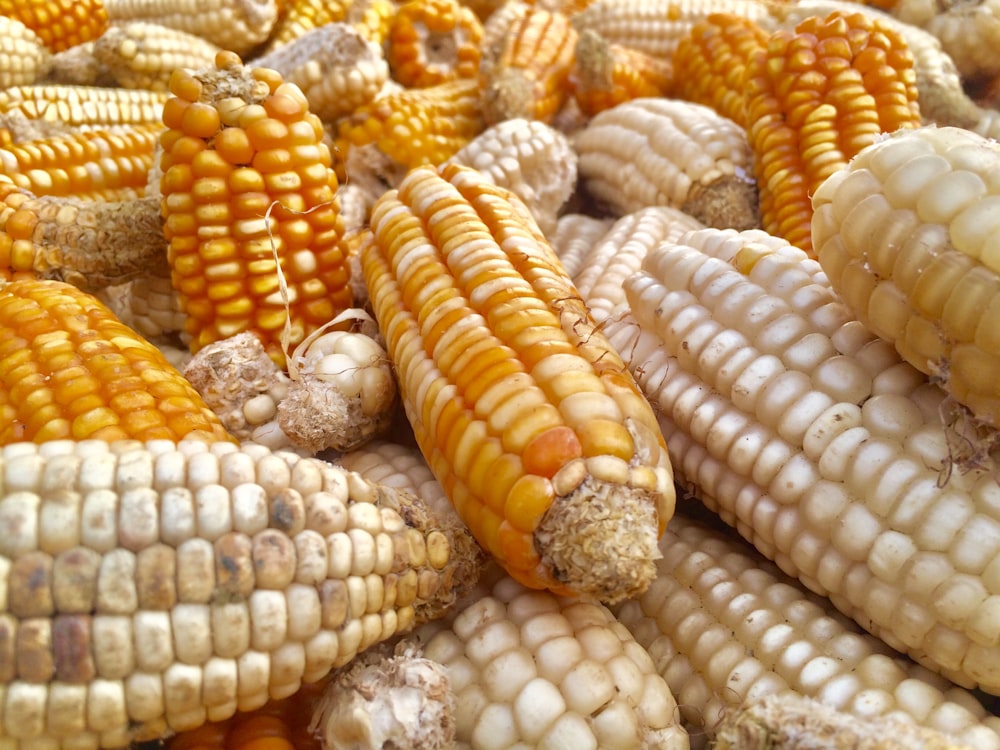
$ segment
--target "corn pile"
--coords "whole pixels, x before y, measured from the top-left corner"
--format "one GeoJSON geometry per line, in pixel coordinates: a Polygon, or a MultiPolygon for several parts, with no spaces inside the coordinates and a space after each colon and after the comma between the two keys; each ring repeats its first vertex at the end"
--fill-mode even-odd
{"type": "Polygon", "coordinates": [[[0,750],[229,749],[597,750],[819,748],[1000,750],[1000,108],[1000,64],[1000,2],[789,0],[0,0],[0,750]]]}

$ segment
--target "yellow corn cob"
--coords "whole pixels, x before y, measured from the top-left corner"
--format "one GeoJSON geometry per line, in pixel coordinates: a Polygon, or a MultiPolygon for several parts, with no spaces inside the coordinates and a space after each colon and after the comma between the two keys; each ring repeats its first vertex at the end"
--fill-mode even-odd
{"type": "Polygon", "coordinates": [[[674,68],[670,61],[654,58],[640,51],[609,42],[596,31],[587,28],[578,36],[570,82],[574,98],[584,113],[591,116],[599,112],[626,101],[643,97],[670,96],[675,84],[674,68]]]}
{"type": "Polygon", "coordinates": [[[514,118],[490,127],[457,152],[447,161],[477,169],[498,185],[512,191],[527,205],[540,228],[546,233],[554,230],[559,211],[576,189],[577,177],[577,155],[567,137],[558,130],[539,121],[514,118]]]}
{"type": "MultiPolygon", "coordinates": [[[[672,690],[691,734],[715,739],[721,723],[740,706],[752,705],[766,697],[783,698],[798,695],[817,699],[822,705],[852,714],[855,721],[891,716],[908,724],[937,730],[952,736],[952,741],[979,750],[1000,749],[1000,718],[990,716],[972,695],[900,656],[833,610],[829,603],[805,591],[740,541],[679,515],[672,520],[660,544],[664,557],[657,563],[658,576],[644,596],[620,606],[616,614],[650,655],[672,690]]],[[[919,747],[904,743],[886,746],[900,750],[919,747]]]]}
{"type": "Polygon", "coordinates": [[[421,449],[455,507],[481,544],[526,585],[575,592],[603,600],[617,600],[642,590],[648,583],[656,537],[672,513],[674,497],[671,475],[649,407],[587,313],[582,301],[525,207],[512,193],[492,185],[473,169],[446,164],[440,170],[417,168],[375,204],[371,220],[373,238],[362,249],[362,263],[372,305],[398,376],[403,403],[421,449]]]}
{"type": "Polygon", "coordinates": [[[680,39],[686,37],[695,23],[714,13],[734,14],[759,23],[768,16],[768,7],[757,0],[596,0],[573,17],[573,25],[578,31],[593,30],[610,42],[641,51],[650,56],[664,60],[670,60],[680,39]]]}
{"type": "Polygon", "coordinates": [[[103,0],[0,0],[0,15],[16,19],[35,32],[50,51],[57,52],[97,38],[105,29],[108,21],[108,14],[103,0]]]}
{"type": "Polygon", "coordinates": [[[578,34],[566,14],[531,7],[513,23],[499,45],[484,50],[480,65],[483,115],[489,125],[513,118],[522,118],[551,122],[569,96],[568,78],[572,68],[578,34]]]}
{"type": "Polygon", "coordinates": [[[283,365],[283,347],[291,348],[352,304],[336,190],[338,185],[320,120],[310,112],[302,91],[270,69],[245,67],[233,53],[219,53],[215,68],[195,72],[177,71],[171,81],[172,98],[165,104],[161,190],[171,276],[186,315],[193,353],[209,343],[249,329],[261,338],[271,358],[283,365]]]}
{"type": "Polygon", "coordinates": [[[294,693],[302,683],[316,681],[366,648],[441,614],[479,575],[472,541],[464,530],[432,517],[418,500],[318,460],[251,447],[184,441],[66,442],[6,447],[0,457],[5,482],[0,507],[0,558],[5,594],[2,623],[23,651],[17,660],[5,649],[0,723],[4,737],[26,748],[47,740],[47,747],[113,747],[218,720],[294,693]]]}
{"type": "Polygon", "coordinates": [[[62,280],[92,291],[113,284],[122,283],[146,272],[167,271],[165,260],[166,243],[162,231],[158,200],[154,198],[133,199],[121,202],[98,202],[72,198],[36,197],[12,184],[0,183],[0,277],[7,279],[43,277],[62,280]]]}
{"type": "Polygon", "coordinates": [[[36,33],[14,18],[0,15],[0,81],[0,90],[14,86],[34,84],[48,73],[52,65],[52,55],[36,33]]]}
{"type": "Polygon", "coordinates": [[[908,362],[921,371],[932,375],[979,419],[995,427],[1000,425],[1000,388],[996,375],[1000,366],[1000,342],[997,338],[993,299],[1000,297],[1000,264],[993,207],[1000,201],[1000,188],[994,187],[994,170],[1000,167],[1000,148],[994,142],[957,128],[925,128],[901,132],[861,152],[845,170],[832,176],[814,195],[816,209],[823,212],[812,222],[817,253],[833,287],[866,326],[893,345],[908,362]]]}
{"type": "Polygon", "coordinates": [[[351,25],[367,39],[379,45],[387,38],[389,25],[395,10],[395,4],[390,0],[287,0],[287,5],[268,39],[267,51],[272,52],[291,42],[310,31],[331,23],[346,23],[351,25]]]}
{"type": "Polygon", "coordinates": [[[472,10],[455,0],[409,0],[401,6],[392,19],[386,44],[386,56],[395,80],[407,87],[424,87],[460,77],[469,78],[478,75],[481,52],[480,45],[483,34],[482,23],[472,10]]]}
{"type": "Polygon", "coordinates": [[[699,231],[675,245],[662,244],[646,255],[642,271],[626,281],[626,294],[638,327],[610,320],[605,329],[653,403],[678,476],[690,490],[778,565],[892,646],[961,685],[1000,693],[1000,596],[996,582],[1000,548],[1000,513],[995,502],[998,467],[985,455],[979,468],[963,471],[961,432],[940,422],[944,392],[899,358],[890,344],[870,334],[837,297],[819,266],[800,250],[761,232],[699,231]]]}
{"type": "Polygon", "coordinates": [[[135,21],[113,26],[107,30],[93,43],[93,54],[98,64],[113,77],[117,85],[125,88],[167,92],[171,73],[177,68],[198,69],[212,64],[220,48],[197,35],[151,22],[135,21]]]}
{"type": "Polygon", "coordinates": [[[104,0],[109,18],[113,24],[120,25],[130,21],[146,21],[175,29],[198,36],[204,40],[221,48],[240,54],[246,53],[267,39],[277,20],[277,8],[275,0],[104,0]]]}
{"type": "Polygon", "coordinates": [[[883,132],[921,125],[911,56],[902,37],[863,14],[834,12],[824,18],[810,16],[792,31],[778,30],[769,37],[766,49],[752,53],[745,77],[747,127],[760,194],[761,221],[764,229],[810,252],[811,195],[827,176],[846,165],[849,159],[883,132]]]}
{"type": "Polygon", "coordinates": [[[616,215],[624,215],[648,206],[661,205],[679,208],[709,226],[746,228],[758,225],[756,186],[750,178],[751,154],[744,129],[703,105],[661,98],[643,98],[620,104],[593,117],[588,124],[573,136],[579,158],[579,174],[588,192],[616,215]]]}
{"type": "Polygon", "coordinates": [[[444,665],[455,697],[455,735],[459,746],[482,748],[557,748],[632,750],[638,748],[689,749],[688,735],[678,724],[676,702],[646,653],[604,606],[529,590],[507,577],[495,584],[491,590],[447,620],[427,624],[414,634],[424,644],[423,656],[444,665]]]}
{"type": "Polygon", "coordinates": [[[298,86],[308,98],[310,110],[326,123],[331,123],[375,99],[389,77],[389,68],[380,45],[367,39],[353,27],[343,23],[330,23],[307,32],[272,52],[253,61],[254,66],[273,69],[280,73],[285,80],[298,86]]]}
{"type": "Polygon", "coordinates": [[[23,85],[0,91],[0,114],[19,114],[32,119],[57,121],[77,129],[104,128],[116,125],[156,124],[160,122],[163,105],[168,95],[162,92],[85,86],[61,85],[23,85]]]}
{"type": "Polygon", "coordinates": [[[1000,4],[995,0],[975,0],[955,5],[937,0],[933,2],[914,2],[910,0],[898,0],[891,9],[893,15],[906,23],[923,28],[940,40],[943,48],[954,61],[962,77],[969,80],[989,78],[1000,74],[1000,66],[995,51],[1000,40],[1000,4]]]}
{"type": "Polygon", "coordinates": [[[10,282],[0,288],[0,346],[4,359],[0,397],[0,445],[28,439],[37,442],[58,439],[178,439],[188,436],[210,440],[231,440],[215,414],[208,408],[191,385],[164,358],[157,349],[116,319],[111,311],[93,297],[63,282],[30,279],[10,282]]]}
{"type": "Polygon", "coordinates": [[[338,123],[338,141],[343,151],[352,151],[361,146],[372,144],[388,157],[406,167],[428,164],[437,165],[452,156],[487,127],[480,108],[481,87],[478,80],[461,78],[421,89],[408,89],[382,96],[361,107],[338,123]]]}
{"type": "Polygon", "coordinates": [[[141,125],[103,130],[94,130],[12,144],[0,150],[0,175],[37,196],[70,196],[78,198],[117,201],[140,197],[144,194],[149,171],[153,163],[154,148],[162,128],[158,125],[141,125]]]}

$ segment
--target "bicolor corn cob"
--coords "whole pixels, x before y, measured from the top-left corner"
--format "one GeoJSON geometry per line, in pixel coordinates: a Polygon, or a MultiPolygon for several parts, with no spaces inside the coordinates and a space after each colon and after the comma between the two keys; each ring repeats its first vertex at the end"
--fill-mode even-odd
{"type": "Polygon", "coordinates": [[[699,230],[676,244],[662,244],[645,256],[643,270],[626,281],[626,294],[637,326],[609,321],[605,329],[616,348],[627,353],[629,365],[658,412],[673,464],[684,485],[767,556],[883,640],[961,685],[1000,693],[1000,514],[995,503],[997,466],[985,455],[979,468],[964,469],[961,424],[948,427],[940,422],[944,393],[898,356],[891,345],[868,332],[836,295],[818,265],[802,251],[764,233],[699,230]]]}
{"type": "Polygon", "coordinates": [[[455,697],[456,739],[460,747],[489,748],[572,748],[580,750],[633,750],[637,748],[689,749],[688,735],[678,724],[677,707],[673,696],[646,653],[604,606],[527,589],[506,577],[447,621],[429,623],[414,634],[423,644],[423,656],[444,665],[455,697]]]}
{"type": "Polygon", "coordinates": [[[572,135],[579,158],[579,173],[588,193],[618,216],[650,206],[663,205],[681,209],[708,226],[746,228],[758,226],[757,189],[751,178],[752,160],[744,129],[706,106],[683,101],[659,98],[642,98],[623,103],[595,115],[587,125],[572,135]]]}
{"type": "Polygon", "coordinates": [[[14,86],[34,84],[48,73],[52,65],[52,55],[41,39],[36,33],[19,21],[8,16],[0,15],[0,90],[14,86]]]}
{"type": "Polygon", "coordinates": [[[273,360],[283,365],[286,351],[352,304],[336,191],[338,184],[320,120],[310,112],[302,91],[270,69],[245,67],[233,53],[219,53],[215,67],[195,73],[177,70],[171,82],[172,98],[165,104],[161,190],[171,276],[186,315],[193,353],[207,344],[249,329],[261,338],[273,360]]]}
{"type": "Polygon", "coordinates": [[[397,373],[404,406],[422,452],[459,513],[481,544],[517,578],[531,587],[578,593],[603,600],[618,600],[646,588],[656,539],[672,513],[674,499],[671,472],[650,408],[590,317],[555,255],[520,200],[469,168],[446,164],[438,171],[427,167],[411,170],[398,189],[387,193],[375,204],[371,219],[373,236],[362,250],[362,263],[371,303],[397,373]]]}
{"type": "Polygon", "coordinates": [[[441,614],[475,578],[473,542],[461,528],[441,524],[412,496],[372,484],[325,462],[261,448],[185,441],[66,442],[7,446],[0,457],[5,483],[0,506],[0,568],[4,585],[1,733],[26,748],[47,739],[49,747],[113,747],[222,719],[296,692],[303,682],[316,681],[364,649],[441,614]]]}
{"type": "Polygon", "coordinates": [[[212,65],[216,54],[220,51],[219,47],[197,35],[159,24],[145,21],[122,22],[106,30],[93,44],[93,54],[97,62],[115,81],[117,85],[129,89],[138,89],[168,92],[170,76],[176,68],[197,69],[212,65]]]}
{"type": "Polygon", "coordinates": [[[531,6],[511,26],[498,44],[484,50],[480,65],[480,78],[482,82],[482,110],[487,123],[494,124],[513,118],[534,119],[550,123],[570,95],[568,82],[573,63],[578,34],[571,24],[568,15],[531,6]]]}
{"type": "Polygon", "coordinates": [[[1000,245],[997,240],[1000,223],[1000,189],[994,176],[1000,167],[1000,147],[993,141],[961,129],[944,127],[902,131],[863,150],[846,169],[834,174],[815,192],[813,234],[817,255],[833,287],[865,325],[888,342],[914,367],[935,377],[959,402],[968,406],[979,420],[1000,427],[1000,326],[996,318],[1000,296],[1000,245]]]}
{"type": "MultiPolygon", "coordinates": [[[[649,654],[675,695],[680,712],[692,735],[714,739],[723,721],[741,706],[751,706],[766,697],[808,696],[861,720],[889,716],[951,735],[953,744],[984,750],[1000,749],[1000,718],[990,716],[973,695],[897,654],[833,610],[829,603],[806,592],[741,541],[679,515],[673,519],[660,543],[664,556],[657,564],[659,575],[644,595],[617,608],[617,616],[649,654]]],[[[848,737],[826,738],[837,745],[848,737]]],[[[904,743],[888,747],[898,748],[917,747],[904,743]]]]}
{"type": "Polygon", "coordinates": [[[809,252],[812,247],[810,236],[811,196],[821,182],[882,133],[921,125],[912,57],[902,37],[863,14],[834,12],[824,18],[809,16],[792,31],[778,30],[769,37],[766,49],[752,53],[745,76],[747,129],[760,195],[762,228],[809,252]]]}
{"type": "Polygon", "coordinates": [[[108,22],[108,14],[103,0],[0,0],[0,16],[16,19],[36,33],[50,51],[58,52],[95,39],[105,30],[108,22]]]}
{"type": "Polygon", "coordinates": [[[40,442],[58,439],[180,439],[188,436],[208,440],[232,440],[218,419],[194,389],[154,346],[126,327],[103,304],[77,288],[59,281],[29,280],[14,281],[0,287],[0,352],[5,361],[0,374],[0,445],[25,440],[40,442]]]}
{"type": "Polygon", "coordinates": [[[478,76],[481,53],[480,45],[483,35],[482,23],[472,10],[456,0],[407,0],[392,17],[386,42],[386,55],[394,80],[407,87],[424,87],[460,77],[469,78],[478,76]]]}
{"type": "Polygon", "coordinates": [[[163,92],[87,86],[37,84],[13,87],[0,92],[0,114],[19,114],[32,119],[55,121],[77,129],[102,128],[119,125],[157,124],[161,121],[163,105],[168,95],[163,92]]]}
{"type": "Polygon", "coordinates": [[[267,51],[272,52],[290,43],[308,32],[331,23],[346,23],[352,25],[368,40],[381,44],[386,38],[395,7],[391,0],[286,0],[286,6],[267,41],[267,51]]]}

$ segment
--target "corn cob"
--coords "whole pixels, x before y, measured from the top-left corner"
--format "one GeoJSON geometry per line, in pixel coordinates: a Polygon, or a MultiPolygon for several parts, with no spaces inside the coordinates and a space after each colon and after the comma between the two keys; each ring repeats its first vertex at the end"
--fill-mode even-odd
{"type": "Polygon", "coordinates": [[[92,130],[14,144],[0,149],[0,175],[37,196],[68,196],[92,200],[121,201],[144,195],[149,171],[153,162],[154,146],[163,127],[156,124],[100,130],[92,130]]]}
{"type": "Polygon", "coordinates": [[[379,45],[386,39],[391,19],[395,11],[395,4],[390,0],[288,0],[287,5],[267,41],[266,51],[270,53],[292,42],[308,32],[331,23],[346,23],[351,25],[367,39],[379,45]]]}
{"type": "Polygon", "coordinates": [[[558,260],[519,199],[469,168],[445,164],[439,171],[418,167],[374,206],[371,222],[373,237],[362,249],[362,265],[375,314],[397,373],[404,406],[422,452],[456,508],[481,544],[516,577],[532,587],[575,592],[603,600],[617,600],[644,589],[653,566],[649,553],[673,509],[671,474],[650,409],[591,320],[558,260]]]}
{"type": "Polygon", "coordinates": [[[54,746],[113,747],[218,720],[294,693],[303,682],[315,681],[372,645],[442,613],[475,579],[473,542],[461,528],[440,523],[413,497],[373,484],[321,461],[249,446],[160,441],[112,443],[57,441],[42,446],[10,445],[0,457],[6,488],[0,507],[0,553],[5,575],[5,623],[22,644],[36,632],[40,639],[26,658],[6,661],[3,732],[26,745],[44,736],[54,746]]]}
{"type": "Polygon", "coordinates": [[[372,144],[391,159],[407,168],[425,164],[436,165],[449,158],[486,128],[480,106],[481,86],[477,80],[461,78],[421,89],[407,89],[377,98],[369,104],[360,107],[337,124],[338,143],[343,151],[352,152],[360,146],[372,144]]]}
{"type": "Polygon", "coordinates": [[[34,84],[48,73],[52,64],[52,55],[36,33],[14,18],[0,15],[0,75],[0,90],[14,86],[34,84]]]}
{"type": "Polygon", "coordinates": [[[527,205],[540,228],[546,233],[555,229],[558,212],[575,191],[577,180],[577,157],[567,137],[558,130],[539,121],[514,118],[489,127],[447,161],[477,169],[498,185],[512,191],[527,205]]]}
{"type": "Polygon", "coordinates": [[[837,297],[819,266],[800,250],[764,233],[700,230],[676,245],[662,244],[646,255],[642,271],[626,281],[626,294],[638,327],[610,320],[605,330],[618,350],[628,353],[629,365],[658,412],[677,475],[694,494],[783,569],[892,646],[961,685],[1000,692],[1000,624],[995,570],[1000,549],[1000,517],[995,503],[997,467],[984,455],[982,468],[949,472],[949,466],[963,466],[960,425],[948,429],[940,420],[944,392],[899,358],[891,345],[868,332],[837,297]]]}
{"type": "Polygon", "coordinates": [[[112,75],[94,56],[94,42],[86,42],[53,55],[49,72],[45,80],[49,83],[76,86],[88,86],[111,87],[118,85],[112,75]]]}
{"type": "Polygon", "coordinates": [[[568,79],[572,68],[578,34],[570,23],[569,15],[530,6],[525,13],[515,20],[499,44],[484,50],[480,64],[483,116],[490,125],[512,118],[526,118],[550,123],[569,97],[568,79]]]}
{"type": "Polygon", "coordinates": [[[29,118],[60,122],[75,129],[104,128],[119,125],[157,124],[161,121],[162,107],[168,95],[161,92],[107,88],[95,86],[49,85],[16,86],[0,92],[0,114],[19,114],[29,118]]]}
{"type": "Polygon", "coordinates": [[[276,71],[246,66],[232,53],[219,53],[215,67],[197,72],[177,71],[171,81],[172,98],[165,104],[161,190],[171,276],[186,315],[192,353],[212,342],[249,329],[262,339],[270,357],[283,366],[287,350],[352,304],[341,234],[343,230],[336,193],[338,184],[320,120],[310,112],[304,95],[294,84],[284,83],[276,71]]]}
{"type": "Polygon", "coordinates": [[[93,43],[93,54],[98,65],[112,77],[117,85],[125,88],[167,92],[171,73],[177,68],[198,69],[212,64],[219,47],[194,34],[151,22],[136,21],[110,27],[93,43]]]}
{"type": "Polygon", "coordinates": [[[219,421],[190,384],[167,362],[157,349],[121,323],[97,299],[66,283],[31,279],[6,283],[0,290],[0,346],[6,358],[0,400],[0,445],[25,440],[40,442],[57,439],[178,439],[188,436],[209,440],[231,440],[219,421]]]}
{"type": "Polygon", "coordinates": [[[624,103],[596,115],[573,139],[579,158],[579,173],[588,193],[618,216],[650,206],[663,205],[678,208],[709,226],[745,228],[758,226],[756,186],[750,177],[751,154],[744,129],[703,105],[661,98],[643,98],[624,103]]]}
{"type": "Polygon", "coordinates": [[[754,167],[760,192],[761,221],[764,229],[811,253],[810,231],[811,209],[810,196],[824,180],[883,132],[921,125],[911,54],[901,36],[861,13],[845,14],[834,12],[823,19],[815,16],[807,18],[792,31],[778,30],[768,38],[767,48],[751,55],[745,78],[748,137],[755,156],[754,167]]]}
{"type": "Polygon", "coordinates": [[[418,497],[438,514],[445,516],[456,513],[443,489],[417,448],[381,440],[375,440],[362,447],[339,456],[335,461],[347,470],[356,472],[369,481],[406,491],[418,497]]]}
{"type": "MultiPolygon", "coordinates": [[[[115,314],[124,323],[149,340],[155,341],[159,344],[168,339],[183,343],[186,351],[187,343],[183,332],[185,316],[180,306],[178,297],[170,282],[169,273],[164,262],[165,273],[161,275],[146,273],[130,281],[107,287],[98,291],[97,295],[115,314]]],[[[156,198],[156,210],[158,215],[159,202],[156,198]]]]}
{"type": "MultiPolygon", "coordinates": [[[[724,720],[742,705],[751,705],[768,696],[785,699],[795,695],[812,697],[827,707],[854,715],[856,722],[886,716],[953,735],[953,740],[981,750],[1000,748],[1000,718],[990,716],[972,695],[898,655],[834,611],[828,602],[805,591],[740,541],[680,515],[673,519],[660,544],[664,557],[657,563],[658,576],[645,595],[618,608],[617,615],[641,645],[648,650],[659,673],[665,677],[691,734],[714,739],[724,720]]],[[[898,749],[917,745],[890,745],[898,749]]]]}
{"type": "Polygon", "coordinates": [[[583,268],[583,264],[593,245],[601,239],[613,225],[614,220],[609,218],[600,218],[578,213],[568,213],[559,217],[555,228],[547,237],[567,273],[574,279],[583,268]]]}
{"type": "Polygon", "coordinates": [[[161,270],[166,274],[165,247],[157,199],[147,198],[108,203],[69,198],[37,197],[14,185],[0,182],[0,278],[11,279],[43,277],[62,280],[91,291],[128,280],[149,271],[161,270]]]}
{"type": "Polygon", "coordinates": [[[940,40],[943,48],[954,61],[961,76],[969,80],[989,78],[1000,74],[1000,68],[995,51],[1000,40],[1000,4],[994,0],[975,0],[955,5],[937,0],[933,2],[914,2],[910,0],[898,0],[891,9],[892,14],[903,22],[923,28],[940,40]]]}
{"type": "Polygon", "coordinates": [[[816,249],[831,283],[858,318],[877,335],[893,344],[904,359],[921,371],[934,376],[959,402],[969,407],[977,418],[995,427],[1000,425],[1000,388],[995,377],[1000,361],[992,299],[1000,293],[1000,257],[994,249],[997,221],[991,214],[1000,197],[993,173],[1000,165],[1000,148],[994,142],[957,128],[925,128],[896,134],[861,152],[847,169],[831,177],[814,195],[816,210],[823,211],[813,222],[816,249]]]}
{"type": "Polygon", "coordinates": [[[533,5],[526,0],[504,0],[497,8],[486,17],[483,23],[482,49],[499,48],[512,29],[528,12],[533,5]]]}
{"type": "Polygon", "coordinates": [[[483,34],[482,23],[473,11],[456,0],[408,0],[399,9],[391,20],[386,46],[386,56],[395,80],[406,87],[425,87],[461,77],[470,78],[478,75],[481,54],[480,45],[483,34]]]}
{"type": "Polygon", "coordinates": [[[0,147],[6,148],[27,141],[73,134],[74,129],[57,121],[50,121],[31,119],[17,113],[11,114],[0,114],[0,147]]]}
{"type": "Polygon", "coordinates": [[[494,748],[566,748],[620,750],[657,747],[666,750],[688,750],[688,736],[677,722],[677,704],[647,655],[604,606],[526,589],[510,578],[503,578],[482,596],[445,620],[427,624],[413,634],[423,645],[423,656],[445,666],[454,694],[457,747],[494,748]]]}
{"type": "Polygon", "coordinates": [[[0,16],[16,19],[32,30],[50,51],[58,52],[97,38],[107,26],[108,16],[104,2],[99,0],[0,0],[0,16]]]}
{"type": "Polygon", "coordinates": [[[277,9],[275,0],[104,0],[109,19],[113,24],[122,25],[131,21],[142,21],[154,23],[198,36],[222,49],[230,50],[238,54],[246,53],[266,40],[277,22],[277,9]]]}

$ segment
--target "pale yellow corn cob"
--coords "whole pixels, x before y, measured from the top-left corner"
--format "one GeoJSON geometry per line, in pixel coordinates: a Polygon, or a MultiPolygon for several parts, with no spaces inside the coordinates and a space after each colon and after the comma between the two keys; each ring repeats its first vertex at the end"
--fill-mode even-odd
{"type": "Polygon", "coordinates": [[[6,16],[0,16],[0,90],[15,86],[33,84],[45,76],[51,67],[52,55],[39,36],[20,21],[6,16]]]}
{"type": "Polygon", "coordinates": [[[761,232],[699,230],[676,244],[663,243],[645,256],[643,270],[626,281],[626,292],[637,326],[609,321],[605,329],[657,409],[674,468],[684,484],[768,557],[895,648],[962,685],[1000,693],[1000,517],[996,463],[983,455],[982,467],[963,471],[961,424],[947,429],[940,423],[944,393],[861,325],[835,294],[818,265],[799,250],[761,232]]]}
{"type": "Polygon", "coordinates": [[[254,447],[221,447],[193,441],[57,442],[40,445],[13,444],[0,454],[4,485],[0,508],[0,569],[3,581],[0,740],[11,748],[115,747],[219,719],[295,692],[303,681],[315,681],[366,648],[442,613],[477,575],[478,555],[466,531],[437,521],[418,500],[321,461],[254,447]]]}
{"type": "Polygon", "coordinates": [[[1000,221],[996,209],[1000,204],[1000,144],[959,128],[923,128],[904,135],[902,131],[867,148],[846,169],[832,175],[813,196],[814,207],[822,212],[811,225],[818,257],[834,288],[864,324],[882,338],[894,344],[904,359],[923,372],[932,375],[979,419],[995,427],[1000,426],[1000,246],[1000,221]]]}
{"type": "Polygon", "coordinates": [[[688,750],[688,734],[678,725],[677,706],[663,678],[656,671],[648,655],[604,606],[528,589],[505,577],[450,619],[428,624],[415,632],[413,637],[424,644],[423,656],[445,666],[455,697],[456,749],[488,750],[541,748],[572,748],[576,750],[634,750],[641,749],[688,750]]]}
{"type": "Polygon", "coordinates": [[[547,234],[554,230],[559,210],[575,191],[577,180],[577,156],[566,135],[541,121],[513,118],[494,125],[476,137],[446,161],[475,168],[498,185],[512,191],[528,206],[542,231],[547,234]]]}
{"type": "Polygon", "coordinates": [[[943,48],[954,60],[961,75],[968,79],[993,77],[1000,73],[1000,57],[995,53],[1000,42],[1000,2],[996,0],[973,0],[969,2],[955,3],[938,0],[897,0],[892,9],[893,15],[905,22],[925,29],[940,40],[943,48]]]}
{"type": "Polygon", "coordinates": [[[128,21],[148,21],[196,35],[220,48],[243,55],[268,38],[278,18],[277,3],[273,0],[104,0],[110,22],[120,25],[128,21]]]}
{"type": "Polygon", "coordinates": [[[858,720],[890,716],[953,735],[954,740],[980,750],[1000,748],[1000,718],[989,716],[972,694],[902,657],[837,613],[827,602],[806,592],[740,540],[679,515],[673,519],[660,544],[665,556],[658,564],[658,577],[643,596],[619,607],[616,614],[651,655],[658,671],[666,678],[692,735],[713,739],[723,720],[742,705],[752,705],[764,697],[794,694],[815,698],[826,706],[854,715],[858,720]]]}
{"type": "Polygon", "coordinates": [[[162,108],[168,94],[163,92],[109,88],[95,86],[51,85],[38,84],[12,87],[0,92],[0,113],[17,113],[29,118],[61,122],[78,129],[102,128],[118,125],[156,124],[161,122],[162,108]]]}
{"type": "Polygon", "coordinates": [[[115,79],[105,67],[98,61],[93,52],[95,42],[90,41],[70,47],[53,55],[50,70],[45,80],[55,84],[111,87],[117,85],[115,79]]]}
{"type": "Polygon", "coordinates": [[[767,5],[755,0],[595,0],[573,17],[573,25],[581,32],[587,29],[595,31],[608,41],[638,50],[656,58],[670,60],[679,40],[689,32],[696,22],[714,13],[727,13],[762,22],[768,15],[767,5]]]}
{"type": "Polygon", "coordinates": [[[199,69],[213,64],[216,54],[221,50],[218,46],[197,35],[152,22],[134,21],[111,26],[93,44],[93,54],[98,64],[112,76],[118,86],[129,89],[141,89],[165,92],[169,90],[169,79],[175,68],[199,69]]]}
{"type": "Polygon", "coordinates": [[[603,237],[615,221],[610,218],[599,218],[579,213],[569,213],[559,217],[555,228],[548,236],[549,241],[570,277],[574,278],[582,269],[584,260],[594,244],[603,237]]]}
{"type": "Polygon", "coordinates": [[[649,206],[664,205],[679,208],[709,226],[747,228],[758,226],[757,192],[751,169],[751,153],[744,129],[703,105],[662,98],[640,98],[613,107],[594,116],[586,126],[574,134],[573,142],[579,156],[579,175],[588,192],[618,216],[649,206]]]}
{"type": "Polygon", "coordinates": [[[252,61],[255,66],[277,70],[285,80],[299,86],[309,101],[310,110],[326,122],[331,123],[338,118],[349,114],[357,108],[374,100],[389,77],[389,68],[381,46],[370,40],[356,28],[346,23],[329,23],[307,32],[264,56],[252,61]]]}
{"type": "Polygon", "coordinates": [[[580,272],[573,279],[597,324],[627,308],[623,285],[626,279],[639,269],[646,254],[662,241],[676,241],[687,231],[704,228],[700,222],[680,210],[663,206],[655,206],[642,209],[618,219],[584,257],[580,272]]]}

